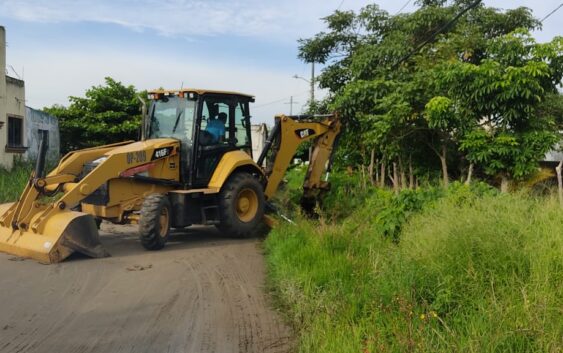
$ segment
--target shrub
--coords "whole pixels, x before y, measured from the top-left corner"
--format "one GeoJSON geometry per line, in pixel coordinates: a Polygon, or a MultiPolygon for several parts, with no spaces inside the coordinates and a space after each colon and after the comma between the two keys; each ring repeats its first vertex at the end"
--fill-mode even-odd
{"type": "Polygon", "coordinates": [[[0,203],[12,202],[17,200],[30,176],[33,169],[33,164],[26,162],[16,162],[10,171],[0,167],[0,203]]]}
{"type": "Polygon", "coordinates": [[[561,234],[563,215],[557,203],[544,199],[533,199],[523,194],[501,195],[483,184],[470,187],[454,184],[447,192],[434,189],[406,193],[396,196],[386,191],[375,190],[365,203],[343,222],[329,225],[310,221],[301,221],[296,226],[285,224],[274,230],[265,243],[269,268],[270,284],[280,304],[300,333],[299,352],[447,352],[458,351],[481,352],[560,352],[563,340],[563,238],[561,234]],[[401,214],[399,230],[382,226],[393,215],[401,214]],[[388,228],[399,233],[399,237],[384,236],[388,228]],[[398,206],[402,209],[391,212],[389,208],[398,206]]]}

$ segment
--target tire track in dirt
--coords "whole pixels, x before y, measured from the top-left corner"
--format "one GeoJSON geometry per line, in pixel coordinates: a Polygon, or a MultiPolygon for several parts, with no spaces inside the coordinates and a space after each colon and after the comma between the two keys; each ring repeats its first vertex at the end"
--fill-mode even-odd
{"type": "Polygon", "coordinates": [[[221,237],[214,228],[201,227],[174,234],[165,250],[154,252],[144,251],[137,240],[134,227],[103,225],[102,242],[113,256],[105,259],[89,259],[74,255],[70,260],[60,264],[45,266],[32,261],[8,261],[14,257],[0,253],[0,353],[41,352],[82,353],[93,352],[258,352],[279,353],[291,351],[291,331],[285,326],[277,313],[271,309],[263,289],[264,277],[264,265],[258,240],[234,240],[221,237]]]}

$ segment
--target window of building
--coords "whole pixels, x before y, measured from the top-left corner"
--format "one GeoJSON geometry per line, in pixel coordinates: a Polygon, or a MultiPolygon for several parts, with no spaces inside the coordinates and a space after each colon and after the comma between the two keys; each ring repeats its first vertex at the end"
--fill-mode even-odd
{"type": "Polygon", "coordinates": [[[23,119],[16,117],[8,117],[8,148],[19,148],[23,147],[23,119]]]}

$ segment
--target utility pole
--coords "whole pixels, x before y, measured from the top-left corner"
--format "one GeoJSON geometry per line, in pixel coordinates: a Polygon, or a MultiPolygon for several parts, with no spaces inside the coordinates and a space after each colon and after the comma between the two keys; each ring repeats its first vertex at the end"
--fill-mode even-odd
{"type": "Polygon", "coordinates": [[[311,92],[310,93],[310,104],[313,104],[315,100],[314,90],[315,88],[315,66],[313,61],[311,64],[311,71],[310,88],[311,92]]]}
{"type": "Polygon", "coordinates": [[[293,106],[294,104],[298,104],[300,102],[296,102],[293,100],[293,96],[290,96],[290,101],[283,104],[289,104],[290,106],[289,115],[292,116],[293,114],[293,106]]]}
{"type": "Polygon", "coordinates": [[[309,104],[313,104],[315,100],[315,67],[314,62],[311,62],[311,77],[309,80],[296,74],[292,77],[294,78],[303,80],[308,83],[310,84],[310,100],[309,104]]]}

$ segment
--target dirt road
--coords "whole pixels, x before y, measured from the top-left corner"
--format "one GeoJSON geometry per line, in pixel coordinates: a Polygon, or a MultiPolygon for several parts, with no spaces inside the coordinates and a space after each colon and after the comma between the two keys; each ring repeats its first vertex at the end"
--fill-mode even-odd
{"type": "Polygon", "coordinates": [[[113,257],[102,259],[90,259],[74,255],[70,260],[54,265],[42,265],[30,260],[21,261],[13,256],[0,254],[0,352],[47,352],[51,353],[90,352],[145,352],[149,353],[172,352],[287,352],[290,348],[290,331],[271,307],[264,293],[264,265],[258,240],[233,240],[220,237],[214,228],[195,228],[174,234],[164,250],[156,252],[145,252],[139,244],[133,227],[103,225],[102,227],[102,241],[113,257]]]}

